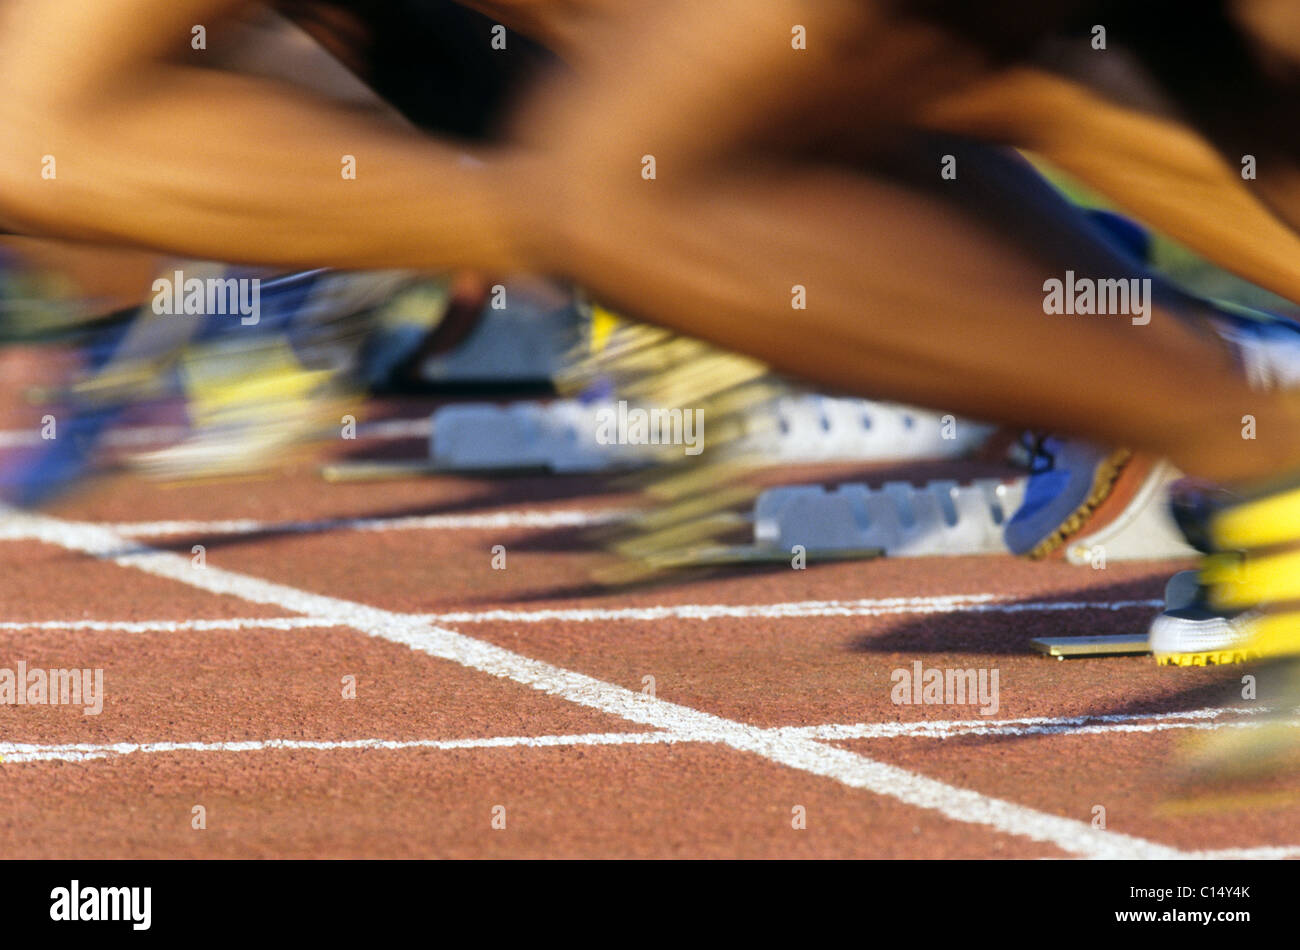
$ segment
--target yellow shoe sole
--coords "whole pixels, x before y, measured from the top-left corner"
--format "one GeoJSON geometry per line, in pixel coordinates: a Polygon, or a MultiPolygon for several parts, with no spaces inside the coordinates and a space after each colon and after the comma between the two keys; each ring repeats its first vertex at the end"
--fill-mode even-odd
{"type": "Polygon", "coordinates": [[[1198,667],[1224,665],[1248,662],[1259,659],[1262,654],[1257,650],[1237,648],[1236,649],[1191,653],[1155,654],[1156,663],[1163,666],[1198,667]]]}

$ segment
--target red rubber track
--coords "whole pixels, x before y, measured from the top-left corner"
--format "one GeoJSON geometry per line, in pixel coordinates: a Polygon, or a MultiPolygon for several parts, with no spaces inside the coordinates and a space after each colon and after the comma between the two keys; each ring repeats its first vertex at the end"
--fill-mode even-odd
{"type": "MultiPolygon", "coordinates": [[[[159,486],[116,473],[50,508],[48,515],[77,524],[254,519],[269,524],[263,532],[224,535],[200,528],[138,541],[189,559],[199,543],[211,568],[401,614],[436,614],[436,626],[639,694],[652,676],[657,699],[743,728],[858,726],[860,732],[817,739],[829,750],[850,750],[871,788],[697,734],[637,742],[661,728],[356,630],[343,615],[275,627],[204,629],[189,621],[303,617],[291,607],[213,591],[31,538],[0,540],[0,667],[103,668],[106,698],[97,717],[70,706],[0,706],[0,742],[39,753],[0,763],[0,854],[24,857],[1065,857],[1113,840],[1134,854],[1300,846],[1300,778],[1287,776],[1229,789],[1187,785],[1180,769],[1186,741],[1216,734],[1213,713],[1160,730],[1161,715],[1224,707],[1238,694],[1241,669],[1161,669],[1148,657],[1054,661],[1029,651],[1033,636],[1143,631],[1153,608],[1096,606],[1157,598],[1176,563],[1110,564],[1104,571],[996,557],[930,558],[724,571],[616,593],[593,587],[585,578],[602,560],[573,529],[477,528],[285,530],[274,523],[317,519],[600,510],[630,502],[598,478],[420,479],[329,485],[306,467],[253,480],[159,486]],[[996,595],[999,609],[904,609],[847,615],[638,618],[629,608],[927,598],[996,595]],[[997,670],[999,709],[984,717],[975,705],[894,705],[890,675],[919,661],[927,667],[997,670]],[[1043,716],[1044,729],[881,735],[882,725],[951,721],[994,723],[1043,716]],[[107,750],[107,744],[263,742],[315,740],[321,748],[107,750]],[[510,738],[498,747],[346,747],[346,740],[483,740],[510,738]],[[980,821],[970,803],[1009,802],[1014,820],[980,821]],[[939,808],[918,801],[917,776],[942,782],[939,808]],[[524,738],[603,735],[602,744],[528,744],[524,738]],[[625,611],[605,618],[571,613],[540,620],[529,612],[588,608],[625,611]],[[81,761],[55,753],[74,742],[100,749],[81,761]],[[182,621],[177,628],[127,628],[118,621],[182,621]],[[507,569],[493,571],[491,548],[506,547],[507,569]],[[191,827],[196,804],[206,809],[206,829],[191,827]],[[355,699],[342,695],[345,676],[355,677],[355,699]],[[505,807],[505,828],[492,827],[495,807],[505,807]],[[1100,805],[1109,839],[1095,834],[1100,805]]],[[[772,477],[967,477],[1011,470],[986,462],[894,468],[785,471],[772,477]]],[[[38,411],[9,402],[4,429],[38,426],[38,411]]],[[[347,449],[416,455],[419,441],[347,449]]],[[[388,405],[416,416],[428,405],[388,405]]]]}

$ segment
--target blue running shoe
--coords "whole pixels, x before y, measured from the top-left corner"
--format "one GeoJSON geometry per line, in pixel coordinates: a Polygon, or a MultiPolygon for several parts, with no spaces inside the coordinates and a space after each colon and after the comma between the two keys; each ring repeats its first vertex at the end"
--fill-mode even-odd
{"type": "Polygon", "coordinates": [[[1023,502],[1004,527],[1004,540],[1013,554],[1044,557],[1061,550],[1068,539],[1090,524],[1096,524],[1092,517],[1107,499],[1132,455],[1130,451],[1100,448],[1086,442],[1048,437],[1035,439],[1030,456],[1030,471],[1023,502]]]}

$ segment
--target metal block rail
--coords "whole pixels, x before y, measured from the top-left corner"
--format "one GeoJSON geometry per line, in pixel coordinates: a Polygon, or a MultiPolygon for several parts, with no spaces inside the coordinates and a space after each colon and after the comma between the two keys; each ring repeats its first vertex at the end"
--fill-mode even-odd
{"type": "MultiPolygon", "coordinates": [[[[574,399],[545,402],[525,401],[508,404],[461,404],[442,408],[433,415],[430,457],[436,467],[443,470],[532,468],[543,467],[558,473],[615,471],[645,464],[654,446],[600,443],[597,439],[601,411],[615,412],[615,402],[584,403],[574,399]]],[[[863,400],[800,395],[780,397],[771,406],[776,425],[755,424],[749,450],[775,463],[834,461],[891,461],[961,457],[980,445],[992,431],[991,427],[897,406],[863,400]]],[[[708,418],[703,419],[703,451],[708,452],[708,418]]]]}

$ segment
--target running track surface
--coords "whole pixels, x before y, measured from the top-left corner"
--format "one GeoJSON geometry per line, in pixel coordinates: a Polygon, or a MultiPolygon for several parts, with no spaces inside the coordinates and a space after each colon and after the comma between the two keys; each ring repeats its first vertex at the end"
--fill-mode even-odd
{"type": "MultiPolygon", "coordinates": [[[[578,529],[634,502],[595,478],[427,479],[331,486],[306,465],[257,480],[161,486],[114,475],[41,514],[0,519],[0,668],[103,668],[106,697],[98,717],[69,706],[0,706],[0,854],[23,857],[1286,857],[1300,855],[1300,779],[1282,778],[1228,790],[1188,785],[1179,766],[1186,743],[1250,722],[1254,703],[1233,702],[1241,671],[1158,669],[1149,657],[1054,661],[1028,651],[1031,637],[1143,630],[1173,564],[1114,564],[1101,571],[988,556],[733,570],[633,591],[603,592],[584,579],[606,557],[579,544],[578,529]],[[927,667],[997,670],[1000,706],[989,716],[974,706],[894,705],[891,671],[927,667]],[[506,547],[506,570],[492,569],[492,546],[506,547]]],[[[817,471],[826,478],[988,474],[989,466],[817,471]]],[[[416,456],[420,442],[388,439],[348,448],[416,456]]],[[[31,410],[9,409],[9,431],[39,424],[31,410]]]]}

